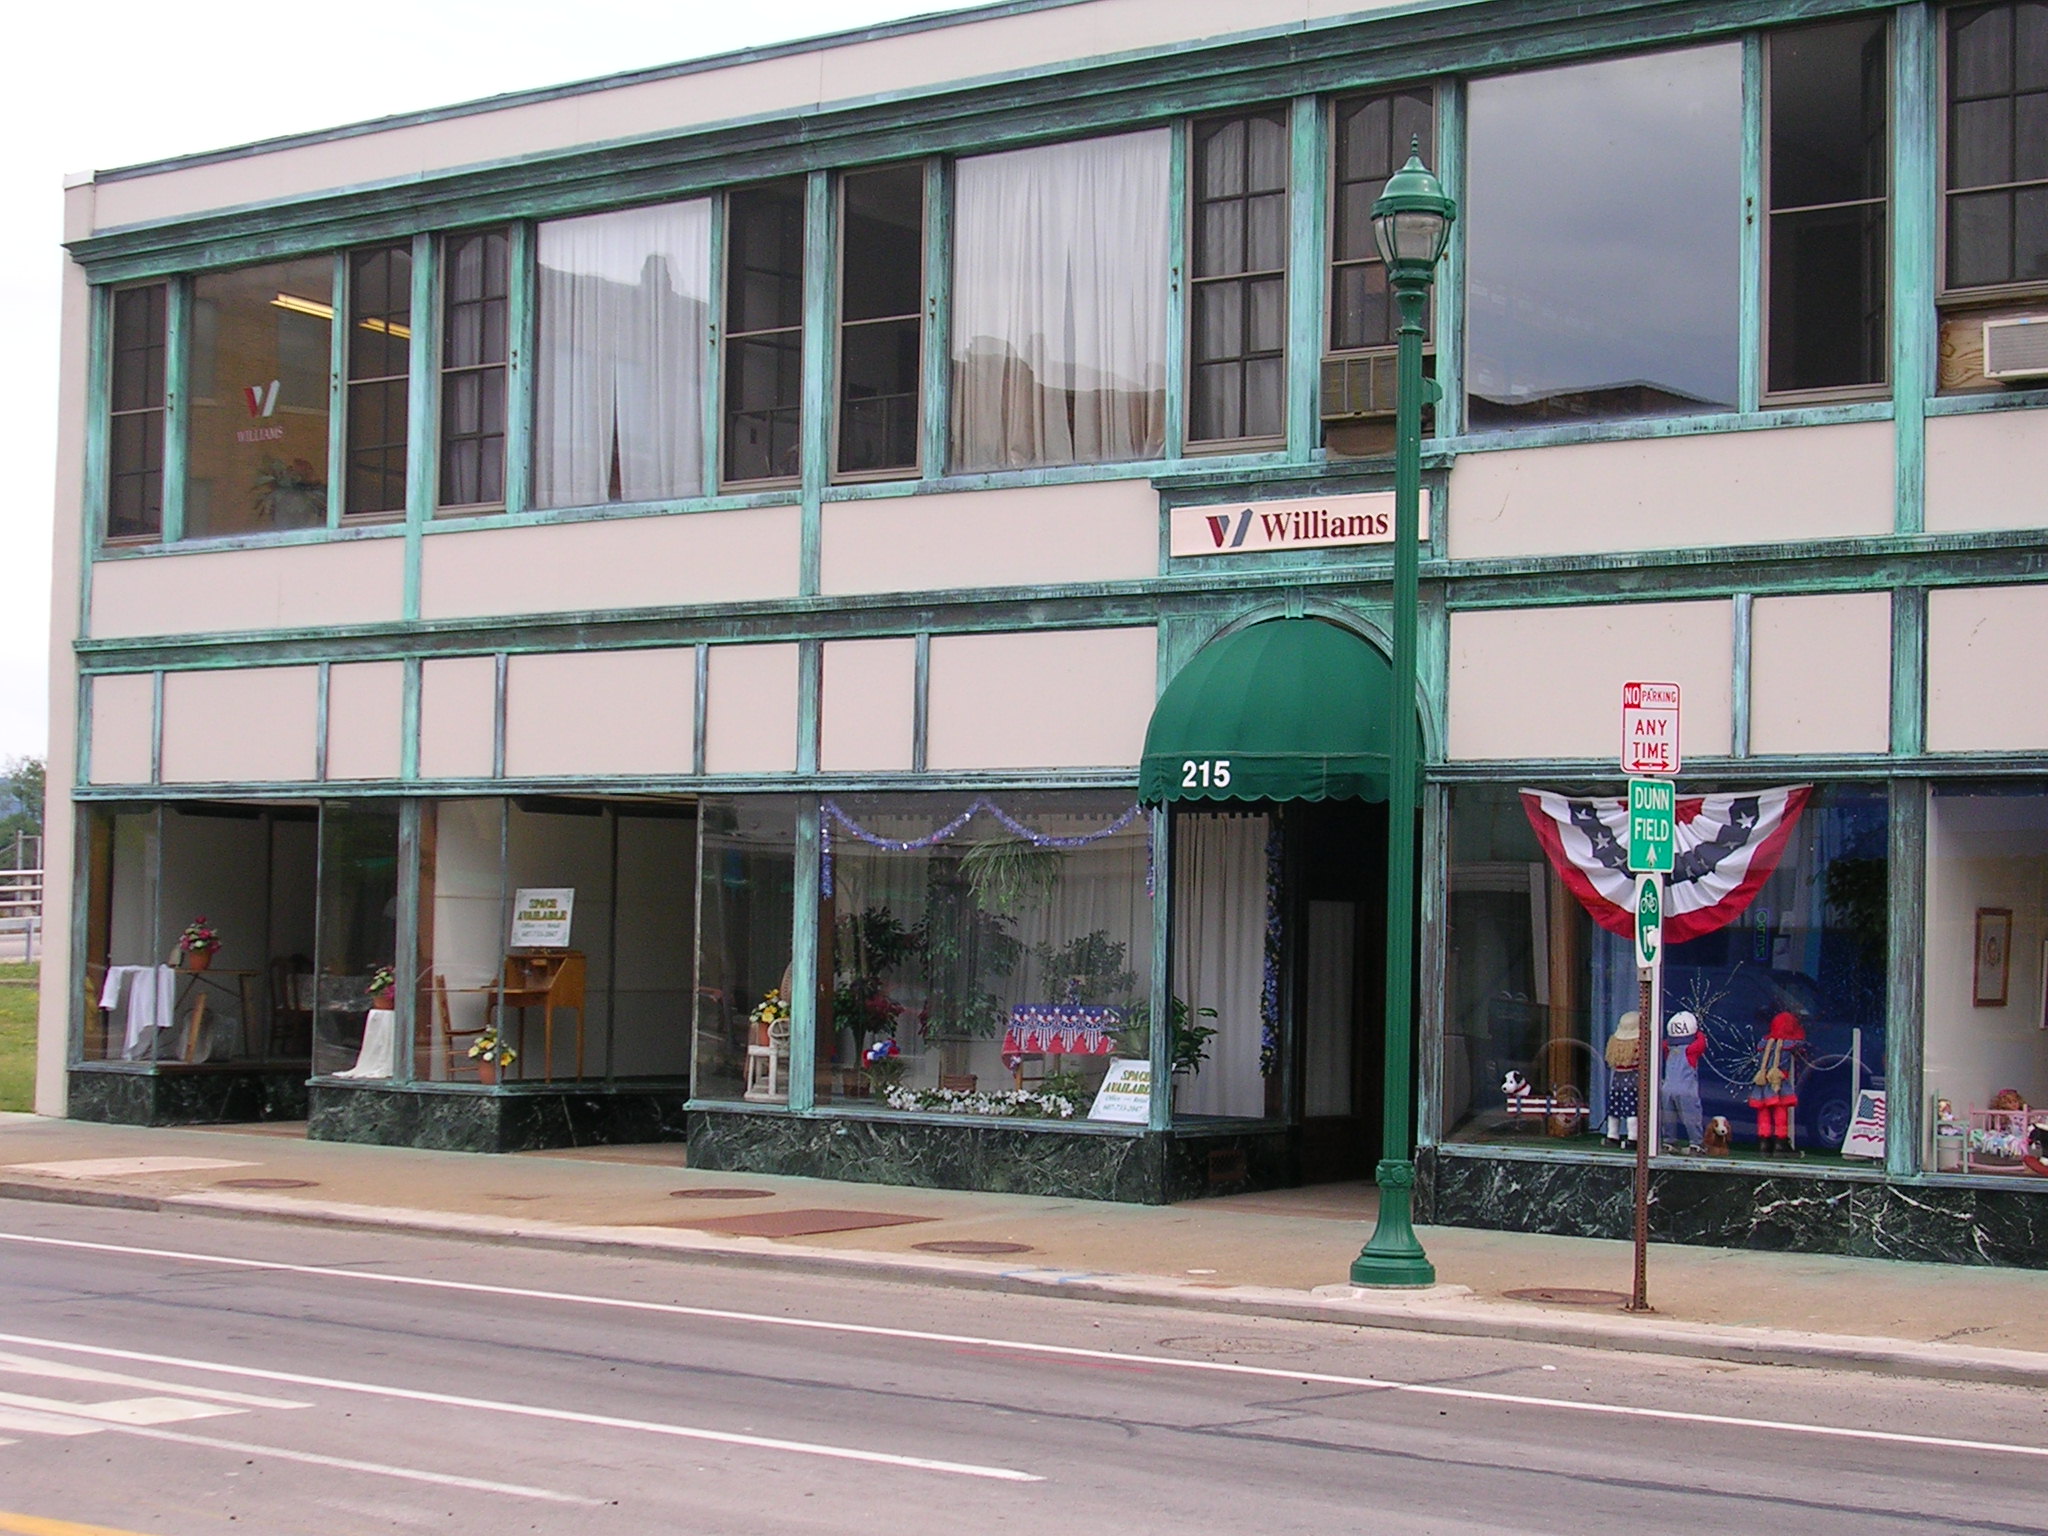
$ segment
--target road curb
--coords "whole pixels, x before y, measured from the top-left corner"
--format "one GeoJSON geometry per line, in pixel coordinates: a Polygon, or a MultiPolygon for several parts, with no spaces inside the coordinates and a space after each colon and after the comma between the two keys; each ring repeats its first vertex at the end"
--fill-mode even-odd
{"type": "Polygon", "coordinates": [[[798,1246],[762,1238],[722,1238],[689,1229],[596,1227],[314,1201],[259,1194],[145,1194],[95,1185],[0,1179],[0,1198],[441,1238],[559,1252],[714,1264],[748,1270],[814,1275],[847,1275],[902,1283],[1158,1307],[1228,1316],[1269,1318],[1580,1348],[1609,1349],[1744,1364],[1856,1371],[1897,1377],[2048,1388],[2048,1354],[1676,1321],[1614,1313],[1580,1317],[1456,1295],[1453,1286],[1410,1295],[1333,1294],[1260,1287],[1213,1288],[1163,1277],[1002,1265],[939,1255],[892,1255],[798,1246]]]}

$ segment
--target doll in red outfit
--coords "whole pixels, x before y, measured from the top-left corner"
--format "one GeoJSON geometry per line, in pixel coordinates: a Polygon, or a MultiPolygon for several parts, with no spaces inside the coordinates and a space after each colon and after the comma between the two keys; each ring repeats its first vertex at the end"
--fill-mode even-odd
{"type": "Polygon", "coordinates": [[[1757,1135],[1759,1150],[1766,1156],[1791,1155],[1793,1116],[1798,1101],[1797,1074],[1802,1065],[1807,1036],[1796,1017],[1789,1012],[1779,1012],[1772,1018],[1760,1047],[1749,1103],[1758,1113],[1757,1135]]]}

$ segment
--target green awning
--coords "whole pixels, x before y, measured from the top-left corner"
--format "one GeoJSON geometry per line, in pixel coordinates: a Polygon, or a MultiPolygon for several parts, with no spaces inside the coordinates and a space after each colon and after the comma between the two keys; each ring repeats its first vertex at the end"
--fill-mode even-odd
{"type": "Polygon", "coordinates": [[[1319,619],[1266,620],[1212,642],[1174,678],[1155,707],[1145,742],[1140,791],[1141,801],[1386,799],[1388,794],[1392,677],[1383,654],[1355,634],[1319,619]]]}

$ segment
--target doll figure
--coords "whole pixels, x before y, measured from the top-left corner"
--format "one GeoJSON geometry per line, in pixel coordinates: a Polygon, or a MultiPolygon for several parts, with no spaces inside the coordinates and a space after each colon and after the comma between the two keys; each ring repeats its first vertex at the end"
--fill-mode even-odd
{"type": "Polygon", "coordinates": [[[1793,1116],[1798,1100],[1797,1076],[1807,1037],[1797,1018],[1789,1012],[1779,1012],[1771,1019],[1759,1052],[1749,1103],[1758,1116],[1757,1135],[1759,1149],[1765,1156],[1792,1155],[1793,1116]]]}
{"type": "Polygon", "coordinates": [[[1605,1060],[1611,1071],[1607,1089],[1607,1112],[1605,1139],[1608,1145],[1632,1144],[1638,1133],[1639,1098],[1637,1072],[1641,1041],[1638,1012],[1630,1011],[1621,1015],[1605,1049],[1605,1060]]]}
{"type": "Polygon", "coordinates": [[[1682,1010],[1667,1019],[1659,1105],[1666,1122],[1660,1127],[1660,1139],[1675,1145],[1675,1131],[1682,1125],[1687,1152],[1700,1152],[1703,1139],[1703,1113],[1698,1068],[1708,1042],[1695,1014],[1682,1010]]]}

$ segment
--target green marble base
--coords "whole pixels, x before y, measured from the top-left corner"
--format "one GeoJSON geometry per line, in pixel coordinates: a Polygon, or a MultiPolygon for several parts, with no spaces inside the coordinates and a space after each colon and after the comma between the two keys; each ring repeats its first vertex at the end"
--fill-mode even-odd
{"type": "Polygon", "coordinates": [[[882,1184],[1152,1204],[1281,1187],[1293,1183],[1289,1130],[1184,1133],[1046,1122],[936,1121],[885,1116],[805,1115],[699,1103],[691,1111],[688,1157],[692,1169],[776,1174],[882,1184]]]}
{"type": "Polygon", "coordinates": [[[174,1066],[137,1067],[87,1064],[70,1069],[67,1081],[67,1118],[84,1122],[142,1126],[168,1126],[190,1124],[237,1124],[305,1119],[307,1112],[306,1067],[174,1066]]]}
{"type": "Polygon", "coordinates": [[[687,1089],[677,1084],[514,1087],[492,1091],[445,1084],[364,1084],[315,1081],[310,1088],[309,1139],[488,1153],[530,1151],[564,1147],[652,1143],[685,1140],[687,1089]]]}

